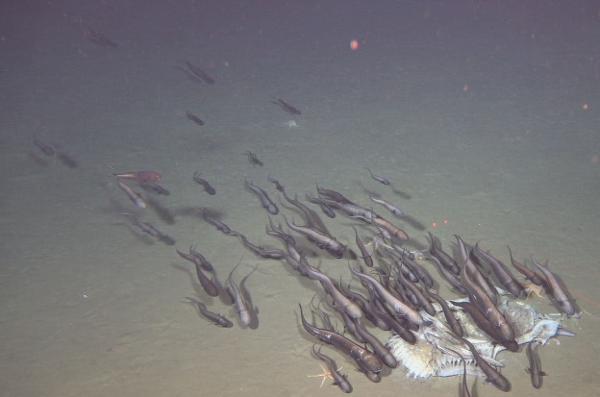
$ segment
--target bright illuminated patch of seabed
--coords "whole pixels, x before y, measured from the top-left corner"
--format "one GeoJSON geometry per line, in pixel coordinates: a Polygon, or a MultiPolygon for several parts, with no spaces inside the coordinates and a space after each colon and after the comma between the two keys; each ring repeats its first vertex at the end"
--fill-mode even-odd
{"type": "MultiPolygon", "coordinates": [[[[475,361],[468,347],[452,334],[447,326],[442,312],[439,306],[434,305],[437,311],[436,317],[421,313],[433,323],[429,326],[423,326],[417,332],[417,341],[415,345],[411,345],[395,334],[388,340],[387,345],[394,356],[405,370],[408,377],[419,379],[427,379],[433,377],[444,377],[459,376],[464,373],[462,358],[450,350],[458,352],[465,360],[468,375],[483,376],[479,368],[475,365],[475,361]]],[[[561,327],[560,319],[557,315],[540,313],[529,304],[523,301],[516,300],[509,295],[504,294],[499,297],[498,307],[512,326],[515,332],[517,344],[523,345],[535,340],[546,345],[550,339],[562,335],[573,336],[571,332],[561,327]]],[[[466,337],[476,348],[482,357],[492,365],[498,368],[505,366],[496,359],[498,353],[506,349],[503,345],[494,345],[490,339],[474,324],[470,318],[459,306],[455,306],[448,302],[451,308],[456,309],[455,313],[463,328],[466,337]]]]}

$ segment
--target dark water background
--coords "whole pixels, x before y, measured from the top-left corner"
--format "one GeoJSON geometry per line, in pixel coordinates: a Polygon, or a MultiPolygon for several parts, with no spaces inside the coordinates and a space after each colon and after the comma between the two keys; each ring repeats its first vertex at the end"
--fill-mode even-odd
{"type": "MultiPolygon", "coordinates": [[[[221,213],[226,222],[260,244],[277,244],[264,234],[265,213],[242,185],[246,176],[275,193],[265,178],[272,174],[301,196],[317,183],[338,190],[362,205],[370,205],[364,188],[381,193],[450,245],[453,233],[481,243],[505,261],[507,243],[520,259],[534,255],[563,277],[585,314],[565,324],[579,335],[543,349],[544,396],[600,396],[600,288],[600,203],[600,3],[595,1],[110,1],[3,1],[0,5],[0,252],[0,396],[227,396],[340,395],[335,386],[319,389],[318,364],[309,354],[313,342],[297,327],[296,303],[308,303],[316,290],[278,262],[260,260],[189,213],[189,207],[208,207],[221,213]],[[243,255],[238,281],[256,263],[260,268],[247,282],[261,315],[258,330],[219,329],[200,319],[181,299],[195,293],[191,280],[172,247],[139,239],[124,224],[120,212],[135,212],[110,175],[114,172],[143,169],[159,170],[171,195],[157,202],[166,211],[144,210],[140,215],[174,237],[180,250],[194,244],[210,259],[223,279],[243,255]],[[216,78],[214,86],[190,81],[176,66],[188,59],[216,78]],[[34,138],[51,144],[77,161],[75,169],[44,155],[32,144],[34,138]],[[364,166],[388,177],[406,195],[398,195],[369,179],[364,166]],[[215,184],[217,196],[207,196],[190,178],[197,169],[215,184]],[[302,116],[289,116],[269,101],[280,96],[302,110],[302,116]],[[107,36],[118,48],[99,47],[86,37],[88,27],[107,36]],[[252,168],[242,153],[253,150],[266,165],[252,168]],[[186,110],[197,114],[207,123],[200,128],[185,118],[186,110]],[[357,40],[360,48],[352,52],[350,41],[357,40]]],[[[456,394],[457,379],[409,380],[400,368],[379,384],[371,384],[338,355],[330,352],[344,367],[358,395],[387,396],[405,395],[444,396],[456,394]]],[[[515,396],[531,394],[525,354],[501,356],[515,396]]],[[[344,242],[352,241],[351,221],[339,217],[327,225],[344,242]]],[[[322,257],[322,269],[350,280],[345,262],[322,257]]],[[[425,231],[400,222],[417,241],[424,242],[425,231]]],[[[479,395],[494,396],[502,393],[480,382],[479,395]]],[[[217,301],[208,301],[213,310],[234,314],[217,301]]]]}

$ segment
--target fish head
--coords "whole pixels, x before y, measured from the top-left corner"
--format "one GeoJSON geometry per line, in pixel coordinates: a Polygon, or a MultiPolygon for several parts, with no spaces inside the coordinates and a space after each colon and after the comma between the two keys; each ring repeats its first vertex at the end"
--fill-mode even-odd
{"type": "Polygon", "coordinates": [[[361,361],[364,367],[364,371],[373,373],[377,374],[380,373],[383,369],[383,365],[381,361],[376,355],[372,354],[368,354],[363,356],[361,361]]]}

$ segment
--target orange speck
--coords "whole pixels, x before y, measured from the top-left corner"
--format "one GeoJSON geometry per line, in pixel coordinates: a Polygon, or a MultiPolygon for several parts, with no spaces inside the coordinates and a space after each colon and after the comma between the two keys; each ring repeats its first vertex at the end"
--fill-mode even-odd
{"type": "Polygon", "coordinates": [[[353,39],[352,41],[351,39],[350,46],[351,50],[354,51],[358,50],[360,46],[359,42],[355,39],[353,39]]]}

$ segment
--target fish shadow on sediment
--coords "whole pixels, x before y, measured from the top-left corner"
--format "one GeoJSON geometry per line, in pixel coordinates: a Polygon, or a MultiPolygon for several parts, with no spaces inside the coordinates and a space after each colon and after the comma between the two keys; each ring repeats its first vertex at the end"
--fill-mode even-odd
{"type": "Polygon", "coordinates": [[[211,218],[219,220],[223,219],[225,217],[225,213],[222,211],[214,208],[206,207],[180,207],[173,211],[175,215],[190,217],[195,217],[199,218],[204,221],[203,214],[208,216],[211,218]]]}
{"type": "Polygon", "coordinates": [[[363,181],[357,181],[357,182],[360,186],[365,194],[368,196],[381,197],[381,193],[378,192],[374,190],[369,189],[361,182],[363,181]]]}
{"type": "Polygon", "coordinates": [[[146,245],[150,246],[155,244],[156,241],[149,236],[145,235],[143,235],[137,231],[132,227],[130,223],[124,221],[122,222],[114,222],[111,224],[115,225],[122,226],[126,227],[131,234],[138,240],[146,245]]]}
{"type": "Polygon", "coordinates": [[[426,244],[424,244],[419,241],[414,239],[415,238],[411,238],[411,239],[405,242],[404,242],[403,246],[413,248],[418,251],[423,251],[429,246],[426,244]]]}
{"type": "MultiPolygon", "coordinates": [[[[404,191],[400,190],[395,187],[393,182],[391,182],[389,186],[389,187],[393,193],[403,199],[408,200],[412,199],[412,195],[404,191]]],[[[366,194],[369,195],[377,197],[381,197],[382,194],[373,190],[369,189],[359,180],[355,182],[358,183],[366,194]]]]}
{"type": "Polygon", "coordinates": [[[146,201],[148,205],[163,222],[169,225],[175,224],[175,217],[171,210],[166,207],[155,199],[150,197],[147,197],[146,201]]]}
{"type": "Polygon", "coordinates": [[[70,155],[66,153],[58,151],[56,155],[58,160],[61,161],[59,162],[68,168],[73,169],[80,167],[79,166],[79,162],[76,160],[70,155]]]}
{"type": "Polygon", "coordinates": [[[477,383],[478,378],[476,376],[472,383],[471,389],[469,394],[468,390],[466,391],[462,383],[462,380],[458,385],[458,396],[461,397],[477,397],[479,396],[478,389],[478,381],[477,383]]]}
{"type": "Polygon", "coordinates": [[[139,212],[136,211],[122,205],[113,198],[109,198],[109,207],[100,207],[100,212],[118,217],[122,220],[111,222],[111,225],[126,227],[131,234],[138,240],[143,243],[150,246],[155,244],[156,240],[146,234],[144,234],[134,227],[129,217],[140,217],[139,212]]]}
{"type": "Polygon", "coordinates": [[[392,186],[392,192],[397,195],[404,199],[408,200],[412,199],[412,195],[410,195],[410,194],[395,188],[395,187],[392,186]]]}
{"type": "Polygon", "coordinates": [[[400,215],[402,216],[397,216],[397,218],[407,223],[411,226],[419,231],[424,231],[426,230],[426,226],[417,219],[409,215],[400,215]]]}
{"type": "Polygon", "coordinates": [[[29,150],[28,155],[36,164],[37,165],[41,167],[49,167],[50,165],[50,161],[49,161],[33,152],[34,151],[30,151],[29,150]]]}

